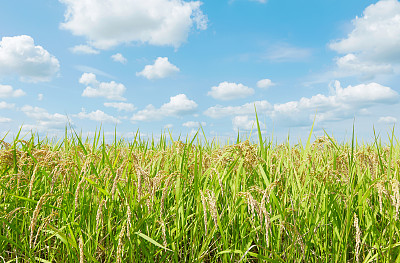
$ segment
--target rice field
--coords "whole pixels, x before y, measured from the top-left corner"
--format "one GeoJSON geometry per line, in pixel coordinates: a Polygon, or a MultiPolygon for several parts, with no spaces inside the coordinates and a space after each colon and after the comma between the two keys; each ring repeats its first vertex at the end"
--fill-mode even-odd
{"type": "Polygon", "coordinates": [[[22,139],[17,136],[11,143],[1,140],[0,152],[0,262],[400,262],[399,212],[400,204],[399,182],[400,160],[400,143],[392,134],[388,144],[382,144],[378,137],[370,144],[358,144],[355,134],[350,142],[340,143],[330,136],[313,139],[311,132],[308,142],[292,145],[286,143],[278,145],[262,137],[259,130],[257,144],[245,139],[222,145],[213,140],[199,140],[197,136],[175,141],[164,135],[159,141],[143,140],[138,136],[130,141],[119,139],[108,145],[100,131],[90,140],[75,133],[57,141],[35,135],[22,139]]]}

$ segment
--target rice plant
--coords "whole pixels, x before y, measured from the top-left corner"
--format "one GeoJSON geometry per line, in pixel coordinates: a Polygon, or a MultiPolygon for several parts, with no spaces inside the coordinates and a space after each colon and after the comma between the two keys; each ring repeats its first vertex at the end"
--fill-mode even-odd
{"type": "Polygon", "coordinates": [[[371,144],[358,144],[354,136],[350,143],[339,143],[329,136],[318,138],[311,143],[311,132],[307,143],[292,146],[288,143],[277,145],[262,137],[259,129],[259,143],[253,143],[249,140],[238,141],[234,144],[221,145],[213,141],[200,140],[196,137],[175,141],[163,135],[158,142],[142,140],[138,135],[131,141],[120,139],[108,145],[100,131],[90,140],[74,133],[57,142],[32,134],[30,138],[20,139],[18,135],[11,143],[1,140],[0,157],[0,261],[7,262],[400,262],[399,216],[400,200],[399,186],[400,152],[399,141],[391,135],[389,145],[383,145],[378,138],[371,144]]]}

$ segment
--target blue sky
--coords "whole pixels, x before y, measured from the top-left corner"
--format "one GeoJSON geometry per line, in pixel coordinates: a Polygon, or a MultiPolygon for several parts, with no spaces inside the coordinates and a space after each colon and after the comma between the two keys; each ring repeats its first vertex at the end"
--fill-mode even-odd
{"type": "Polygon", "coordinates": [[[292,139],[303,138],[308,134],[315,118],[315,136],[322,135],[324,130],[338,138],[348,138],[354,121],[358,137],[371,140],[374,127],[385,135],[399,119],[400,41],[400,2],[396,0],[366,1],[328,0],[324,1],[254,0],[189,1],[173,0],[36,0],[0,1],[0,135],[17,132],[20,126],[25,134],[31,130],[51,136],[61,136],[68,121],[75,129],[89,134],[100,127],[110,136],[117,126],[118,136],[130,137],[138,128],[144,136],[157,136],[167,128],[175,136],[193,134],[201,124],[208,136],[223,139],[236,136],[238,130],[247,135],[254,125],[256,107],[264,134],[283,140],[289,133],[292,139]]]}

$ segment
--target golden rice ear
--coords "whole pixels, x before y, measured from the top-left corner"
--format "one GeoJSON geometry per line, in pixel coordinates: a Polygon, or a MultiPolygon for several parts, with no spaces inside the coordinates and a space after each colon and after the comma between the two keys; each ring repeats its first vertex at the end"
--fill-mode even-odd
{"type": "Polygon", "coordinates": [[[207,234],[207,205],[206,207],[207,201],[204,195],[202,190],[200,190],[201,200],[203,208],[204,220],[205,230],[206,236],[207,234]]]}
{"type": "Polygon", "coordinates": [[[123,224],[122,228],[120,232],[118,240],[117,253],[117,257],[116,261],[117,263],[121,263],[122,261],[123,245],[123,239],[125,234],[126,224],[126,220],[123,224]]]}
{"type": "Polygon", "coordinates": [[[356,240],[355,249],[355,254],[356,262],[359,262],[359,255],[361,240],[361,231],[359,225],[358,218],[355,212],[354,214],[354,227],[356,231],[355,240],[356,240]]]}
{"type": "Polygon", "coordinates": [[[215,227],[218,228],[218,212],[217,208],[216,199],[214,192],[210,190],[207,190],[208,197],[207,198],[209,209],[211,213],[211,215],[213,219],[215,227]]]}
{"type": "Polygon", "coordinates": [[[29,227],[30,231],[30,247],[32,250],[33,246],[33,237],[36,224],[38,220],[40,211],[48,195],[49,194],[43,194],[37,203],[31,219],[31,222],[29,227]]]}
{"type": "Polygon", "coordinates": [[[392,193],[391,197],[393,205],[395,208],[395,216],[394,214],[395,220],[398,220],[399,213],[400,203],[399,183],[396,179],[392,179],[391,182],[392,189],[392,193]]]}
{"type": "Polygon", "coordinates": [[[79,240],[79,247],[80,259],[80,263],[84,263],[84,249],[83,251],[84,247],[83,249],[84,246],[83,239],[82,235],[80,235],[79,240]]]}

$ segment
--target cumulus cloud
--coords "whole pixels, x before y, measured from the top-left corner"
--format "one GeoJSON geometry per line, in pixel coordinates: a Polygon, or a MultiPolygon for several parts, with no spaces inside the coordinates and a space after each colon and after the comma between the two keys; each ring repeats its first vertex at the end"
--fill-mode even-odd
{"type": "Polygon", "coordinates": [[[178,94],[178,95],[171,97],[169,102],[164,104],[159,108],[155,108],[152,104],[146,106],[145,109],[139,111],[131,117],[131,121],[140,121],[159,120],[165,117],[174,116],[176,117],[194,113],[198,106],[196,102],[187,98],[186,94],[178,94]]]}
{"type": "Polygon", "coordinates": [[[12,120],[10,118],[2,117],[0,115],[0,123],[10,123],[12,120]]]}
{"type": "Polygon", "coordinates": [[[208,108],[203,114],[212,118],[222,118],[230,116],[236,116],[233,123],[234,127],[240,127],[243,129],[250,127],[251,119],[249,116],[255,116],[254,105],[259,115],[266,115],[275,123],[282,126],[306,126],[311,125],[315,117],[317,122],[337,121],[353,117],[356,114],[366,114],[369,108],[376,105],[383,105],[394,104],[399,101],[399,94],[389,87],[383,86],[377,83],[361,84],[353,86],[350,85],[345,88],[342,87],[339,81],[335,81],[330,87],[330,95],[318,94],[308,98],[304,96],[299,100],[271,105],[268,101],[258,101],[237,106],[222,106],[218,105],[208,108]],[[248,116],[242,118],[237,116],[248,116]]]}
{"type": "Polygon", "coordinates": [[[20,89],[14,90],[12,86],[8,85],[1,85],[0,83],[0,98],[20,97],[26,95],[26,93],[22,90],[20,89]]]}
{"type": "Polygon", "coordinates": [[[204,126],[202,127],[206,126],[206,122],[199,122],[193,121],[189,121],[182,124],[183,127],[192,128],[199,128],[200,126],[204,126]]]}
{"type": "Polygon", "coordinates": [[[92,47],[87,45],[78,45],[76,46],[75,46],[70,49],[72,53],[79,54],[99,54],[100,52],[92,47]]]}
{"type": "Polygon", "coordinates": [[[368,61],[365,61],[353,54],[348,54],[344,56],[337,59],[336,63],[338,67],[342,72],[342,76],[359,74],[365,79],[369,79],[373,78],[376,74],[388,74],[393,73],[393,69],[391,64],[381,63],[376,63],[368,61]]]}
{"type": "Polygon", "coordinates": [[[270,87],[275,85],[275,83],[274,83],[269,79],[261,79],[263,80],[259,80],[256,85],[257,85],[258,88],[261,88],[266,89],[270,87]]]}
{"type": "Polygon", "coordinates": [[[36,46],[32,37],[25,35],[10,37],[3,37],[0,43],[0,75],[5,76],[12,75],[16,75],[20,76],[21,81],[32,82],[48,81],[58,72],[60,67],[57,59],[41,46],[36,46]]]}
{"type": "Polygon", "coordinates": [[[378,122],[382,123],[393,124],[397,122],[397,118],[390,116],[386,116],[384,117],[380,117],[378,121],[378,122]]]}
{"type": "Polygon", "coordinates": [[[115,62],[119,62],[123,64],[126,64],[127,63],[127,59],[120,53],[117,53],[111,56],[111,57],[115,62]]]}
{"type": "Polygon", "coordinates": [[[304,97],[297,101],[292,101],[281,104],[275,104],[269,115],[274,121],[285,125],[306,126],[310,124],[315,117],[317,121],[333,121],[340,120],[354,116],[354,114],[364,111],[369,107],[378,104],[392,104],[398,102],[399,96],[397,92],[388,87],[383,86],[377,83],[362,84],[354,86],[349,85],[348,87],[342,88],[339,81],[335,81],[331,89],[331,95],[327,96],[320,94],[307,98],[304,97]]]}
{"type": "Polygon", "coordinates": [[[162,105],[160,109],[163,114],[169,116],[178,116],[193,113],[198,106],[197,103],[192,100],[188,99],[186,95],[184,94],[178,94],[178,95],[171,97],[170,96],[170,101],[167,103],[162,105]]]}
{"type": "Polygon", "coordinates": [[[13,109],[15,106],[15,104],[11,104],[4,101],[1,101],[0,104],[0,109],[13,109]]]}
{"type": "Polygon", "coordinates": [[[87,86],[83,92],[81,96],[88,97],[104,97],[111,100],[127,100],[122,95],[126,90],[125,86],[120,83],[116,83],[115,81],[107,82],[100,82],[96,79],[96,75],[92,73],[84,73],[78,82],[87,86]]]}
{"type": "Polygon", "coordinates": [[[230,83],[225,81],[221,83],[217,86],[213,86],[209,92],[206,95],[211,96],[215,99],[222,100],[231,100],[235,99],[244,98],[254,94],[254,89],[247,87],[240,83],[239,84],[235,83],[230,83]]]}
{"type": "Polygon", "coordinates": [[[142,121],[159,120],[163,117],[160,111],[161,110],[156,108],[151,104],[150,104],[146,106],[145,109],[139,111],[135,114],[132,116],[131,120],[134,121],[142,121]]]}
{"type": "Polygon", "coordinates": [[[347,54],[337,60],[338,67],[345,72],[350,68],[352,72],[366,75],[372,77],[374,75],[392,73],[391,65],[400,62],[400,3],[396,0],[382,0],[369,6],[365,9],[361,17],[356,17],[352,22],[354,27],[347,37],[330,43],[329,47],[341,54],[347,54]]]}
{"type": "Polygon", "coordinates": [[[134,111],[136,109],[134,105],[130,103],[118,102],[107,102],[103,104],[105,105],[103,106],[107,107],[111,107],[117,109],[119,111],[125,111],[129,112],[130,111],[134,111]]]}
{"type": "MultiPolygon", "coordinates": [[[[238,115],[240,116],[235,116],[232,120],[233,129],[236,130],[248,130],[257,129],[257,123],[255,119],[253,118],[251,118],[247,115],[238,115]]],[[[261,122],[259,122],[259,124],[261,129],[265,129],[266,127],[266,125],[261,122]]]]}
{"type": "Polygon", "coordinates": [[[179,68],[169,62],[167,57],[158,57],[153,65],[146,65],[144,69],[140,72],[135,73],[138,76],[142,76],[148,79],[158,79],[165,78],[179,72],[179,68]]]}
{"type": "Polygon", "coordinates": [[[59,113],[50,114],[46,109],[38,107],[34,107],[29,105],[25,105],[20,109],[24,114],[30,118],[35,120],[37,122],[33,125],[29,124],[28,125],[24,125],[24,129],[35,129],[40,131],[44,131],[56,129],[64,129],[66,124],[70,122],[67,116],[59,113]]]}
{"type": "Polygon", "coordinates": [[[107,122],[116,123],[120,123],[122,122],[118,119],[112,116],[107,114],[100,110],[93,111],[89,113],[86,112],[85,109],[82,109],[82,111],[76,115],[74,116],[80,119],[87,119],[100,122],[107,122]]]}
{"type": "Polygon", "coordinates": [[[146,1],[134,0],[60,0],[60,2],[66,5],[65,22],[59,26],[63,29],[71,31],[74,35],[85,36],[90,44],[95,47],[101,49],[108,49],[117,45],[124,43],[136,42],[162,46],[164,45],[178,47],[187,40],[190,31],[195,24],[198,30],[205,30],[207,27],[207,18],[200,9],[201,2],[197,1],[165,0],[148,0],[146,1]]]}
{"type": "Polygon", "coordinates": [[[214,106],[207,109],[204,113],[205,115],[210,117],[213,118],[222,118],[227,116],[238,115],[254,115],[255,113],[255,109],[256,109],[258,113],[265,113],[269,112],[272,108],[272,106],[268,101],[264,100],[260,101],[256,101],[249,103],[244,104],[240,106],[226,106],[226,107],[219,105],[214,106]]]}

